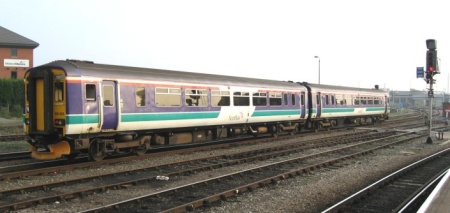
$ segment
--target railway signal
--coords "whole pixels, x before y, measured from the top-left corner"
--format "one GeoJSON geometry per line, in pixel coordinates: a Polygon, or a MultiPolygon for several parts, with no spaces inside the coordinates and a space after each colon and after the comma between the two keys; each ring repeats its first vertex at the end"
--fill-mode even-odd
{"type": "Polygon", "coordinates": [[[429,72],[433,74],[433,75],[437,73],[437,51],[435,50],[428,50],[426,54],[426,67],[427,72],[429,72]]]}
{"type": "Polygon", "coordinates": [[[437,64],[437,58],[436,41],[433,39],[427,39],[426,42],[427,49],[428,49],[426,53],[426,65],[425,67],[426,77],[425,81],[430,85],[428,93],[428,97],[430,98],[429,105],[430,105],[429,118],[429,126],[428,124],[429,132],[429,136],[427,139],[426,143],[432,144],[432,138],[431,140],[432,134],[431,130],[432,120],[432,100],[434,96],[434,93],[433,84],[435,84],[435,79],[432,79],[434,75],[439,73],[439,70],[437,64]]]}

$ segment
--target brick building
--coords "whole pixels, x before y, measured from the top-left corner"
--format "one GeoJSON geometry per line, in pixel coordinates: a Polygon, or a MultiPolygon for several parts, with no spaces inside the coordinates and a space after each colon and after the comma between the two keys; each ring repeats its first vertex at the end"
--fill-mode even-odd
{"type": "Polygon", "coordinates": [[[29,39],[0,26],[0,59],[4,63],[0,63],[0,78],[23,78],[24,75],[27,69],[33,67],[33,50],[40,45],[39,44],[29,39]]]}

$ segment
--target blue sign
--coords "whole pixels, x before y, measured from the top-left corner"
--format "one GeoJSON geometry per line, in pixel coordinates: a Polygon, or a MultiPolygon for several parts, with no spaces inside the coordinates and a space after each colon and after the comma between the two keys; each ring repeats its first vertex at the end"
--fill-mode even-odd
{"type": "Polygon", "coordinates": [[[422,67],[417,67],[417,78],[424,78],[424,68],[422,67]]]}

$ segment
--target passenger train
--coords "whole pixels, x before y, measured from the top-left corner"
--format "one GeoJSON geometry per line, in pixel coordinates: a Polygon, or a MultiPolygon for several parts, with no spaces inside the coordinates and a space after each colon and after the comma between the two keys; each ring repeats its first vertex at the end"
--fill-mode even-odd
{"type": "Polygon", "coordinates": [[[364,89],[317,84],[288,82],[228,76],[121,66],[98,64],[88,61],[62,60],[29,69],[24,76],[25,86],[25,130],[29,138],[30,149],[34,158],[44,160],[64,157],[73,158],[80,153],[88,153],[93,160],[102,160],[105,156],[127,152],[133,152],[140,155],[153,147],[191,143],[200,143],[217,139],[242,135],[271,134],[275,136],[281,133],[295,133],[303,129],[317,130],[351,124],[372,124],[388,119],[390,109],[388,93],[378,89],[364,89]]]}

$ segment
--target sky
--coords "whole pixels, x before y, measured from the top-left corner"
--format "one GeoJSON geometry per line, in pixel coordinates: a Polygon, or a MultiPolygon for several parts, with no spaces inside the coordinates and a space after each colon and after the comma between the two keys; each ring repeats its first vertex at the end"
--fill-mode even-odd
{"type": "Polygon", "coordinates": [[[450,29],[448,25],[450,14],[447,4],[444,0],[287,0],[228,0],[224,1],[208,0],[57,0],[0,0],[0,25],[40,44],[34,51],[34,67],[56,60],[74,59],[94,61],[98,63],[226,75],[287,81],[318,83],[331,85],[372,88],[376,85],[383,89],[407,91],[411,89],[425,91],[428,86],[424,80],[416,77],[416,67],[425,67],[426,39],[436,39],[441,74],[435,75],[436,82],[435,91],[449,91],[450,29]]]}

